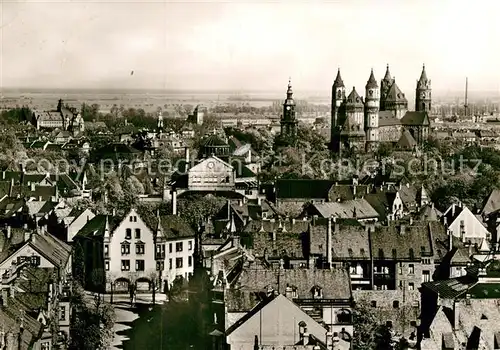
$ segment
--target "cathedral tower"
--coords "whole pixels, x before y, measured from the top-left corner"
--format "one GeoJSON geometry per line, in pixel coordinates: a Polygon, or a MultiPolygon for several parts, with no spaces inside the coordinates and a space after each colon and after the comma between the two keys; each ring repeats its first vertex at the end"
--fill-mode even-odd
{"type": "Polygon", "coordinates": [[[366,143],[367,141],[366,148],[367,150],[371,150],[375,149],[379,140],[379,111],[380,91],[372,70],[369,79],[367,82],[365,89],[366,98],[365,99],[365,121],[366,143]]]}
{"type": "Polygon", "coordinates": [[[364,113],[364,105],[362,97],[361,98],[353,86],[352,91],[347,98],[345,105],[345,120],[342,126],[341,135],[342,143],[341,147],[349,148],[353,152],[361,151],[365,149],[364,113]]]}
{"type": "Polygon", "coordinates": [[[343,103],[346,99],[345,90],[345,86],[341,77],[339,68],[335,81],[332,86],[331,116],[330,126],[331,130],[331,137],[330,139],[333,151],[338,151],[339,144],[340,140],[340,128],[342,125],[342,115],[341,111],[343,103]]]}
{"type": "Polygon", "coordinates": [[[382,111],[386,110],[386,107],[385,102],[388,96],[389,90],[392,85],[393,85],[394,81],[394,80],[391,76],[389,69],[389,65],[387,64],[386,72],[384,77],[381,81],[380,92],[381,92],[380,101],[380,110],[382,111]]]}
{"type": "Polygon", "coordinates": [[[294,141],[297,135],[297,127],[298,121],[296,120],[295,109],[295,102],[293,98],[293,93],[290,78],[287,91],[287,97],[283,105],[283,112],[281,122],[281,135],[283,139],[290,142],[294,141]]]}
{"type": "Polygon", "coordinates": [[[420,78],[417,82],[415,104],[415,110],[421,112],[426,112],[430,114],[431,110],[431,81],[427,77],[425,69],[425,65],[424,64],[420,78]]]}

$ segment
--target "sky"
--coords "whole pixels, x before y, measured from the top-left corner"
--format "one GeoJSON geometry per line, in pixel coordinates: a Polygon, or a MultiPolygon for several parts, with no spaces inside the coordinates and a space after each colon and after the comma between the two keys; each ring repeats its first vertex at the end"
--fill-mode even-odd
{"type": "Polygon", "coordinates": [[[65,88],[105,88],[285,91],[290,76],[295,91],[315,91],[329,93],[339,67],[348,91],[354,86],[362,92],[372,68],[378,81],[382,78],[387,63],[402,91],[413,92],[424,63],[434,91],[462,90],[467,76],[470,90],[500,92],[500,28],[497,17],[500,12],[500,1],[422,0],[357,0],[326,2],[315,1],[259,2],[250,0],[228,3],[217,2],[127,1],[20,1],[0,0],[1,38],[0,87],[65,88]]]}

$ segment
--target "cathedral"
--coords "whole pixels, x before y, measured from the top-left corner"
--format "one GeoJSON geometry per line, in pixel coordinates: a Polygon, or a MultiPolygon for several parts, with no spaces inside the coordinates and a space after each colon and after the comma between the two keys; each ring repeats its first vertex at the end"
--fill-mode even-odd
{"type": "Polygon", "coordinates": [[[389,72],[389,65],[379,87],[372,71],[365,87],[365,99],[354,88],[346,98],[346,89],[339,70],[332,87],[331,118],[331,147],[334,152],[341,152],[345,150],[352,152],[361,151],[374,151],[380,142],[385,142],[397,145],[420,145],[427,139],[429,132],[429,115],[431,111],[431,82],[427,77],[424,65],[420,78],[417,82],[416,91],[415,111],[408,111],[408,101],[389,72]]]}

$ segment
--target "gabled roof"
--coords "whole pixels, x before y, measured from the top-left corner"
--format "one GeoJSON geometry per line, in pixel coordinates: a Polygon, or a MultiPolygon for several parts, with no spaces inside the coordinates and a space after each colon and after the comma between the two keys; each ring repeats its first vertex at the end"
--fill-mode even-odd
{"type": "Polygon", "coordinates": [[[485,201],[481,212],[482,215],[487,215],[500,209],[500,189],[493,189],[492,191],[485,201]]]}
{"type": "Polygon", "coordinates": [[[404,94],[400,89],[396,83],[397,82],[393,82],[387,94],[386,101],[391,101],[407,103],[407,100],[404,94]]]}
{"type": "Polygon", "coordinates": [[[361,98],[354,87],[353,88],[353,89],[347,98],[347,104],[358,105],[362,106],[363,104],[363,102],[361,98]]]}
{"type": "Polygon", "coordinates": [[[361,219],[378,218],[379,214],[370,204],[366,199],[362,198],[361,199],[357,199],[338,202],[312,203],[311,206],[324,218],[334,217],[344,219],[361,219]]]}
{"type": "Polygon", "coordinates": [[[379,114],[379,127],[388,126],[394,126],[401,125],[401,120],[396,117],[393,111],[380,111],[379,114]]]}
{"type": "Polygon", "coordinates": [[[464,276],[462,277],[449,279],[440,281],[426,282],[422,284],[422,287],[428,288],[430,290],[435,292],[440,298],[449,299],[454,299],[459,297],[464,296],[468,289],[472,286],[477,282],[475,279],[472,279],[468,276],[464,276]]]}
{"type": "Polygon", "coordinates": [[[427,112],[408,111],[401,120],[402,125],[415,126],[429,126],[429,120],[427,112]]]}
{"type": "Polygon", "coordinates": [[[398,147],[403,149],[412,150],[417,146],[417,142],[416,141],[408,130],[404,130],[397,144],[398,147]]]}
{"type": "Polygon", "coordinates": [[[168,240],[173,239],[178,239],[194,237],[195,233],[189,224],[185,220],[178,216],[174,215],[168,215],[164,216],[161,216],[159,222],[159,228],[164,237],[168,240]]]}

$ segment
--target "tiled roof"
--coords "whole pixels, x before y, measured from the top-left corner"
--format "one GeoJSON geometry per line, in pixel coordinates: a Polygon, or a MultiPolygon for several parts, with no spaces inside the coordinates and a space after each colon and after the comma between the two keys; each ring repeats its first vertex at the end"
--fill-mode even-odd
{"type": "Polygon", "coordinates": [[[487,215],[499,209],[500,209],[500,189],[493,189],[489,196],[487,198],[483,206],[483,208],[481,212],[482,215],[487,215]]]}
{"type": "Polygon", "coordinates": [[[371,234],[372,248],[372,254],[375,259],[383,258],[384,259],[401,259],[420,260],[422,256],[432,256],[433,252],[431,238],[429,232],[429,226],[425,223],[416,223],[412,225],[398,225],[378,226],[371,234]]]}
{"type": "Polygon", "coordinates": [[[380,191],[381,192],[367,194],[364,198],[370,205],[379,215],[381,218],[385,218],[389,212],[392,212],[392,207],[395,197],[396,196],[394,192],[380,191]]]}
{"type": "Polygon", "coordinates": [[[51,235],[47,233],[43,234],[32,234],[31,239],[31,245],[49,260],[57,267],[61,268],[65,268],[71,255],[71,246],[70,246],[51,235]]]}
{"type": "Polygon", "coordinates": [[[469,288],[476,283],[476,280],[471,278],[467,276],[462,277],[444,280],[440,281],[426,282],[422,284],[422,286],[431,290],[438,294],[439,298],[450,299],[454,299],[464,295],[469,288]]]}
{"type": "Polygon", "coordinates": [[[316,269],[284,269],[280,270],[260,269],[244,269],[241,274],[236,284],[247,290],[258,291],[265,290],[269,285],[275,290],[284,291],[287,285],[296,288],[297,294],[297,298],[311,298],[312,294],[311,291],[313,287],[317,286],[323,289],[323,298],[334,299],[349,299],[352,295],[350,287],[350,278],[347,270],[343,269],[330,269],[326,270],[316,269]],[[280,276],[279,280],[280,286],[277,285],[277,275],[279,271],[280,276]]]}
{"type": "Polygon", "coordinates": [[[279,199],[327,199],[329,190],[336,181],[326,180],[291,179],[280,179],[275,182],[276,194],[276,198],[279,199]]]}
{"type": "Polygon", "coordinates": [[[407,103],[407,100],[404,94],[395,82],[393,82],[387,94],[386,101],[390,101],[401,102],[407,103]]]}
{"type": "Polygon", "coordinates": [[[315,203],[311,204],[322,217],[327,218],[332,216],[337,218],[346,219],[365,219],[378,218],[379,216],[378,212],[373,208],[367,200],[363,198],[363,199],[348,200],[341,202],[335,202],[315,203]]]}
{"type": "Polygon", "coordinates": [[[194,237],[195,233],[189,224],[185,220],[178,216],[174,215],[169,215],[165,216],[160,216],[160,227],[164,237],[167,239],[179,239],[183,238],[194,237]]]}
{"type": "Polygon", "coordinates": [[[419,215],[419,220],[424,221],[438,221],[442,215],[432,204],[430,204],[425,206],[420,210],[419,215]]]}
{"type": "Polygon", "coordinates": [[[415,126],[427,126],[429,125],[429,121],[428,117],[427,112],[423,112],[409,111],[410,112],[406,112],[405,116],[401,119],[401,123],[404,125],[415,126]]]}
{"type": "Polygon", "coordinates": [[[380,111],[379,114],[379,127],[399,125],[401,125],[401,120],[397,118],[396,117],[393,112],[394,111],[380,111]]]}
{"type": "Polygon", "coordinates": [[[355,198],[359,198],[365,195],[369,192],[370,186],[366,185],[359,185],[353,186],[355,185],[341,184],[333,184],[328,192],[328,197],[330,201],[336,201],[340,199],[341,201],[350,200],[355,198]]]}
{"type": "Polygon", "coordinates": [[[417,143],[413,137],[408,130],[405,130],[402,134],[398,142],[397,141],[397,145],[399,148],[412,150],[417,144],[417,143]]]}

